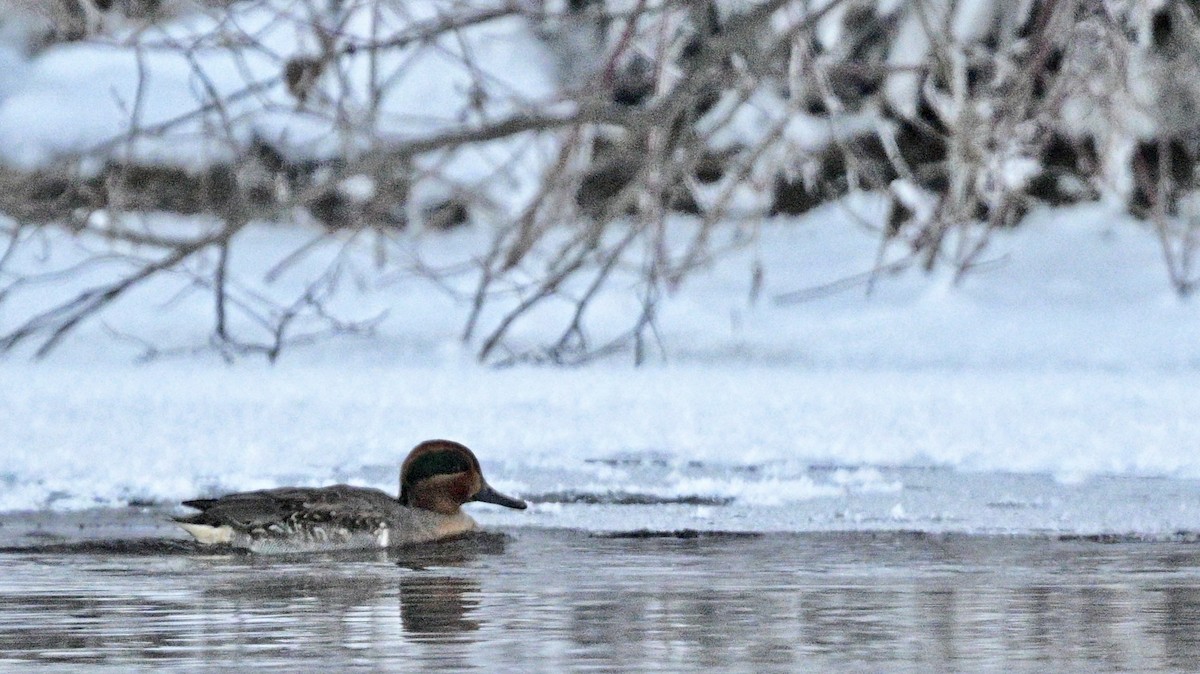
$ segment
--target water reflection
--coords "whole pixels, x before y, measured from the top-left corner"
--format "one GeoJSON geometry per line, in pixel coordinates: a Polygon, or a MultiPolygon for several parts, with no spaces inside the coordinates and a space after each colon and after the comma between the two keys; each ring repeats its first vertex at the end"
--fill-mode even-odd
{"type": "Polygon", "coordinates": [[[479,630],[481,623],[471,618],[480,605],[481,586],[475,580],[435,574],[414,574],[404,576],[401,581],[399,595],[401,623],[405,632],[416,637],[423,637],[433,641],[454,641],[465,633],[479,630]]]}
{"type": "Polygon", "coordinates": [[[1194,669],[1200,664],[1200,630],[1197,629],[1196,616],[1200,614],[1200,587],[1172,588],[1168,587],[1160,590],[1162,607],[1161,612],[1162,618],[1152,631],[1163,640],[1167,663],[1181,670],[1194,669]]]}
{"type": "Polygon", "coordinates": [[[505,551],[506,542],[511,538],[505,534],[489,532],[477,532],[470,535],[429,544],[416,545],[392,549],[386,552],[387,558],[400,567],[415,570],[440,567],[460,567],[468,565],[484,555],[502,555],[505,551]]]}
{"type": "Polygon", "coordinates": [[[164,557],[97,555],[0,555],[0,663],[94,664],[169,669],[233,663],[239,668],[370,670],[405,662],[422,671],[537,669],[791,671],[848,665],[893,671],[1029,669],[1062,671],[1127,670],[1187,670],[1200,660],[1200,552],[1178,544],[1105,546],[1032,540],[975,541],[877,540],[789,537],[726,541],[602,541],[568,533],[525,532],[509,542],[502,539],[368,555],[281,560],[250,557],[164,557]]]}

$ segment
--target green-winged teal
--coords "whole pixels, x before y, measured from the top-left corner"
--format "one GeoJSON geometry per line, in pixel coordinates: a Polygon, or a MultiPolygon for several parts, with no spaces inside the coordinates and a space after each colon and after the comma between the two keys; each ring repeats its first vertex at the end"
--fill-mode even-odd
{"type": "Polygon", "coordinates": [[[200,513],[175,520],[199,541],[208,544],[227,544],[257,552],[292,552],[376,548],[426,542],[453,536],[476,529],[476,522],[459,508],[462,504],[473,501],[487,502],[518,509],[526,508],[526,502],[497,493],[484,481],[478,460],[465,445],[445,440],[428,440],[416,446],[401,465],[399,499],[377,489],[340,485],[318,488],[288,487],[230,494],[218,498],[183,501],[184,505],[199,509],[200,513]]]}

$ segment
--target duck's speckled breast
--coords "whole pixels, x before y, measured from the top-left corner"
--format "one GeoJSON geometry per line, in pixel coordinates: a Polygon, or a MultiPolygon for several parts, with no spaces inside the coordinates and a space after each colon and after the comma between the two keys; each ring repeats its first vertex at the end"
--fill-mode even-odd
{"type": "Polygon", "coordinates": [[[314,522],[304,521],[277,525],[254,531],[234,531],[230,543],[235,547],[247,549],[253,552],[271,554],[349,550],[374,549],[428,542],[466,533],[477,528],[474,520],[463,512],[447,515],[397,505],[385,519],[373,523],[357,522],[353,526],[337,521],[314,522]]]}
{"type": "Polygon", "coordinates": [[[299,528],[286,535],[275,535],[256,532],[234,532],[230,543],[235,547],[249,550],[256,553],[275,554],[382,548],[388,546],[389,529],[385,527],[375,531],[353,531],[348,529],[317,526],[299,528]]]}

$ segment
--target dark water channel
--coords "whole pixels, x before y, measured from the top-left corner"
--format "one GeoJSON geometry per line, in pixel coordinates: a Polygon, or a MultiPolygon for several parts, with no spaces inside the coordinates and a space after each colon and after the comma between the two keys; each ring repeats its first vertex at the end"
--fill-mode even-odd
{"type": "Polygon", "coordinates": [[[182,547],[95,546],[0,553],[0,669],[91,669],[345,671],[823,671],[1194,671],[1200,661],[1200,545],[904,534],[830,534],[679,538],[601,538],[578,532],[522,530],[404,552],[333,557],[263,558],[235,554],[205,555],[182,547]]]}

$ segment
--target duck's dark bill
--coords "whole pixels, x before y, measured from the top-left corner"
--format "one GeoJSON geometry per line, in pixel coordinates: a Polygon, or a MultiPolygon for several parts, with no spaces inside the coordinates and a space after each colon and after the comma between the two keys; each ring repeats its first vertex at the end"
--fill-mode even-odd
{"type": "Polygon", "coordinates": [[[501,494],[489,486],[485,484],[481,490],[474,496],[473,500],[475,501],[491,503],[515,509],[526,509],[527,505],[524,501],[501,494]]]}

